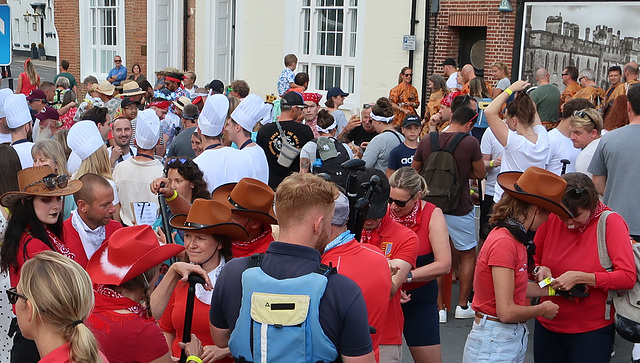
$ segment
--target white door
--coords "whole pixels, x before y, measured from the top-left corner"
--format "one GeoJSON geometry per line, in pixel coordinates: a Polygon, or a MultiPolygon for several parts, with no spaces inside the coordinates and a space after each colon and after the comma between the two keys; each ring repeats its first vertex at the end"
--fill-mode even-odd
{"type": "Polygon", "coordinates": [[[235,0],[216,0],[214,29],[213,33],[214,39],[214,54],[213,63],[214,73],[213,78],[222,80],[227,85],[233,78],[233,40],[234,16],[233,12],[235,0]]]}
{"type": "Polygon", "coordinates": [[[155,80],[155,70],[170,67],[182,68],[182,36],[183,32],[182,25],[182,16],[183,12],[182,5],[184,0],[156,0],[152,1],[148,1],[147,16],[147,78],[151,80],[155,80]]]}
{"type": "Polygon", "coordinates": [[[156,15],[154,27],[155,37],[155,51],[153,55],[155,59],[155,69],[163,69],[170,66],[178,66],[170,64],[170,52],[171,46],[170,42],[173,38],[172,34],[170,33],[172,28],[170,12],[171,8],[171,0],[155,0],[154,2],[156,9],[156,15]]]}

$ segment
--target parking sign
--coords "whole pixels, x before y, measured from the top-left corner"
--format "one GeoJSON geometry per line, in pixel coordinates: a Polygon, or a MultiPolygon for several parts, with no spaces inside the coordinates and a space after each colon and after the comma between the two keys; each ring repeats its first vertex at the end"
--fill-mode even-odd
{"type": "Polygon", "coordinates": [[[12,60],[12,54],[11,31],[11,22],[10,9],[9,5],[0,5],[0,66],[7,66],[11,64],[12,60]]]}

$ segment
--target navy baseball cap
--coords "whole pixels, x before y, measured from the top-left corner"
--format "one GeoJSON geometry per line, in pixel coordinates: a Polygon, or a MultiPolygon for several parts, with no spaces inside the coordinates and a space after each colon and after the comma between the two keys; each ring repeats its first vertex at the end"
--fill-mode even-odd
{"type": "Polygon", "coordinates": [[[402,124],[402,127],[407,127],[414,124],[420,126],[421,124],[421,122],[420,117],[416,115],[410,114],[405,117],[402,124]]]}
{"type": "Polygon", "coordinates": [[[344,92],[340,87],[331,87],[327,92],[326,98],[329,99],[336,96],[341,95],[345,97],[349,96],[349,93],[344,92]]]}

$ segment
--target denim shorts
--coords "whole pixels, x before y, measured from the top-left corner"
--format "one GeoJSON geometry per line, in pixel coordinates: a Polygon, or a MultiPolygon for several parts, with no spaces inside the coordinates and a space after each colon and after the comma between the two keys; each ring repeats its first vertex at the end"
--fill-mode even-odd
{"type": "Polygon", "coordinates": [[[475,229],[475,207],[471,212],[465,215],[459,216],[444,214],[448,229],[449,235],[453,243],[453,246],[459,251],[467,251],[476,247],[477,243],[475,229]]]}
{"type": "Polygon", "coordinates": [[[520,363],[524,361],[528,339],[528,329],[524,323],[509,324],[488,320],[485,315],[482,319],[479,324],[473,323],[472,329],[467,338],[464,349],[463,359],[463,363],[481,362],[502,363],[520,363]]]}

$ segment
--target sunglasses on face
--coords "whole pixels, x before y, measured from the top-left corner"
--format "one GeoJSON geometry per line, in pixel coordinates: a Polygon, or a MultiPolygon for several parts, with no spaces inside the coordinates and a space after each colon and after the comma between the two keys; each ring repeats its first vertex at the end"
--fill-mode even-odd
{"type": "Polygon", "coordinates": [[[29,299],[24,295],[17,292],[17,288],[16,287],[12,287],[8,289],[6,289],[7,298],[10,303],[10,304],[15,305],[17,302],[19,298],[21,298],[25,300],[25,301],[29,299]]]}
{"type": "Polygon", "coordinates": [[[119,63],[123,62],[121,61],[123,60],[114,60],[114,62],[119,63]]]}
{"type": "Polygon", "coordinates": [[[41,180],[30,184],[25,187],[25,192],[28,187],[36,185],[42,183],[44,183],[47,189],[51,191],[55,190],[56,185],[60,188],[66,188],[68,184],[69,179],[69,175],[63,175],[49,174],[41,180]]]}
{"type": "Polygon", "coordinates": [[[409,199],[405,201],[397,200],[390,197],[389,197],[388,201],[389,205],[393,204],[394,203],[399,207],[401,208],[406,206],[411,200],[415,195],[416,194],[412,195],[411,195],[409,199]]]}
{"type": "Polygon", "coordinates": [[[403,76],[409,77],[413,76],[412,72],[411,74],[403,74],[403,76]]]}

